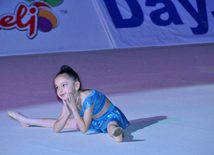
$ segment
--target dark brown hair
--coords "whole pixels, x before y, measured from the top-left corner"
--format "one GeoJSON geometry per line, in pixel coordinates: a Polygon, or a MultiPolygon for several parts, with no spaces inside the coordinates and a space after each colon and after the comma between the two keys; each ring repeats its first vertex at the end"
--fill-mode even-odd
{"type": "Polygon", "coordinates": [[[79,76],[71,67],[67,65],[63,65],[62,67],[61,65],[60,71],[56,74],[55,78],[60,75],[62,74],[66,74],[75,81],[79,81],[80,83],[80,89],[81,87],[81,82],[79,76]]]}

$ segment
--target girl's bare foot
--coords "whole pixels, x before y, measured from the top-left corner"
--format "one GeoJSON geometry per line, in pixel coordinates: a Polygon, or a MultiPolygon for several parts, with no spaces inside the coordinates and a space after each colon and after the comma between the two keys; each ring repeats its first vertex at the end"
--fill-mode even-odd
{"type": "Polygon", "coordinates": [[[14,119],[19,121],[22,127],[29,127],[29,124],[26,117],[20,113],[16,111],[8,111],[8,115],[14,119]]]}
{"type": "Polygon", "coordinates": [[[121,127],[117,127],[112,131],[112,135],[116,142],[118,143],[123,141],[124,136],[123,129],[121,127]]]}

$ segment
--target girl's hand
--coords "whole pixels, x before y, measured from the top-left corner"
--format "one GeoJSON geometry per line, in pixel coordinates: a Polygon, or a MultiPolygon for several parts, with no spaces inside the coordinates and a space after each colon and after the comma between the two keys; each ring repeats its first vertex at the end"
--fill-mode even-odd
{"type": "Polygon", "coordinates": [[[71,92],[70,94],[69,92],[67,100],[67,104],[70,108],[71,110],[75,108],[76,108],[76,103],[74,99],[74,97],[71,92]]]}
{"type": "Polygon", "coordinates": [[[63,100],[63,104],[65,105],[65,113],[68,117],[69,116],[72,114],[72,111],[68,104],[67,100],[63,100]]]}

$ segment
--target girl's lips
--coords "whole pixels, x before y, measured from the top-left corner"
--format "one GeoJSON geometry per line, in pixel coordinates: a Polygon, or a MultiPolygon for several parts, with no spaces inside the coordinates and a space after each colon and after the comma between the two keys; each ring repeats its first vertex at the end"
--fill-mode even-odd
{"type": "Polygon", "coordinates": [[[66,94],[60,94],[60,96],[62,99],[65,95],[66,94]]]}

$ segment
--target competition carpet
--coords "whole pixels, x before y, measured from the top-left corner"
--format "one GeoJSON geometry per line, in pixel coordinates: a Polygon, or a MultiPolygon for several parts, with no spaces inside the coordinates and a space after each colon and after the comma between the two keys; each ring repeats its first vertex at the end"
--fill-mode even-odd
{"type": "Polygon", "coordinates": [[[48,54],[0,57],[0,95],[0,125],[0,154],[5,155],[17,155],[34,154],[45,155],[52,154],[56,155],[107,154],[119,154],[128,155],[132,154],[161,155],[171,154],[176,155],[210,155],[214,153],[214,125],[213,121],[214,117],[214,51],[214,44],[202,44],[194,45],[129,49],[109,50],[104,50],[85,52],[72,52],[48,54]],[[53,84],[53,80],[61,65],[68,64],[79,73],[84,88],[90,88],[99,90],[108,96],[110,100],[124,112],[131,124],[125,131],[125,135],[124,142],[118,144],[106,134],[102,134],[90,132],[83,134],[81,132],[66,130],[58,134],[53,132],[53,129],[36,127],[22,128],[18,122],[12,119],[7,116],[7,110],[14,110],[19,111],[28,117],[37,118],[56,118],[60,115],[62,103],[57,99],[53,84]]]}

